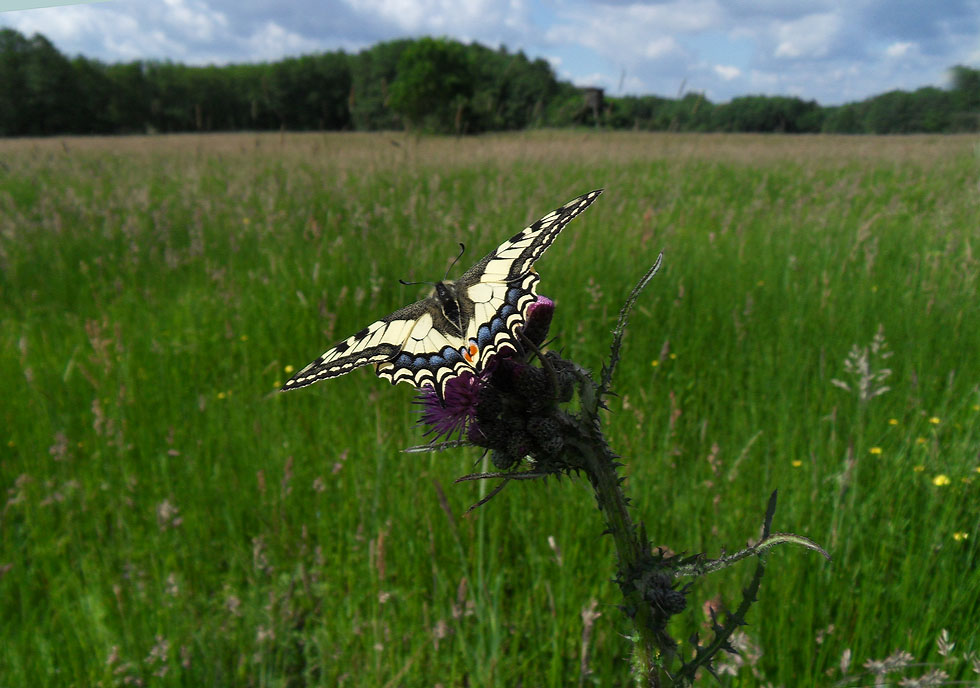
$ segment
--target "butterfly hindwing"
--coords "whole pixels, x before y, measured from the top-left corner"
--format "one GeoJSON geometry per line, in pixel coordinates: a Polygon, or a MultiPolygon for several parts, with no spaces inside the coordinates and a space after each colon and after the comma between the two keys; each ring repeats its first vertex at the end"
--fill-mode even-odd
{"type": "Polygon", "coordinates": [[[426,305],[426,312],[419,317],[410,334],[398,352],[388,360],[377,364],[376,371],[378,376],[388,380],[393,384],[404,381],[410,382],[417,388],[432,387],[438,390],[441,395],[448,380],[460,374],[463,370],[472,369],[472,364],[465,359],[463,339],[444,316],[438,299],[431,297],[419,303],[426,305]]]}
{"type": "Polygon", "coordinates": [[[536,299],[536,285],[539,278],[531,267],[566,225],[593,202],[602,191],[598,190],[581,196],[553,211],[504,242],[455,281],[438,283],[435,294],[405,307],[375,322],[330,349],[287,381],[282,390],[293,389],[341,375],[363,365],[375,364],[377,375],[393,383],[409,382],[418,387],[433,387],[442,398],[448,381],[467,371],[478,372],[499,352],[507,348],[517,351],[516,334],[525,322],[529,307],[536,299]]]}

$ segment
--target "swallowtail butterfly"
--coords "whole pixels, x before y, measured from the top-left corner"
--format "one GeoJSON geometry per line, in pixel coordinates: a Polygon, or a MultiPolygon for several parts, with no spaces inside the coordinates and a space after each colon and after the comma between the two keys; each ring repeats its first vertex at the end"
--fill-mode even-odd
{"type": "Polygon", "coordinates": [[[466,371],[479,373],[496,353],[505,349],[520,350],[516,341],[517,333],[524,325],[529,307],[536,299],[536,287],[539,277],[531,267],[569,222],[587,208],[602,193],[601,188],[581,196],[546,215],[500,245],[456,280],[436,282],[434,294],[376,321],[327,351],[288,380],[281,390],[286,391],[345,374],[360,366],[375,364],[377,375],[393,383],[408,382],[419,388],[432,387],[443,399],[446,383],[466,371]]]}

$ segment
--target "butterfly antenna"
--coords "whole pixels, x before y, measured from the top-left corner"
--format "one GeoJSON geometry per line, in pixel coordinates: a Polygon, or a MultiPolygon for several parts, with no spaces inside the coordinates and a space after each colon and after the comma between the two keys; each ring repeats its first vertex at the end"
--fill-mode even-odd
{"type": "Polygon", "coordinates": [[[445,275],[444,280],[448,279],[448,276],[450,272],[455,265],[463,255],[465,251],[465,246],[461,241],[459,244],[460,248],[460,252],[451,264],[447,270],[445,275]]]}
{"type": "Polygon", "coordinates": [[[428,281],[416,281],[410,282],[403,279],[398,280],[403,286],[411,286],[426,285],[435,287],[435,283],[428,281]]]}

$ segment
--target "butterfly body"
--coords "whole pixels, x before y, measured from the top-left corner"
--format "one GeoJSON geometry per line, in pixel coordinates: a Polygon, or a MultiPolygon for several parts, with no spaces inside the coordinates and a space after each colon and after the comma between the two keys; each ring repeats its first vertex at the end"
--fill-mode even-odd
{"type": "Polygon", "coordinates": [[[377,375],[393,383],[409,382],[418,387],[432,387],[442,397],[447,381],[468,371],[478,374],[496,353],[506,349],[519,350],[516,338],[525,321],[528,309],[537,298],[535,288],[539,278],[532,266],[567,223],[590,205],[602,191],[596,190],[580,197],[553,211],[509,239],[454,281],[438,281],[431,296],[404,307],[370,325],[330,349],[287,381],[282,390],[293,389],[344,374],[362,365],[375,364],[377,375]]]}

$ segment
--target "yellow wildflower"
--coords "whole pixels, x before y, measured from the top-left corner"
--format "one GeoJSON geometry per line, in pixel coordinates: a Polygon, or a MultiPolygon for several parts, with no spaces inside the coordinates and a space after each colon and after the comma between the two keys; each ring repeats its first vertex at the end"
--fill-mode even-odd
{"type": "Polygon", "coordinates": [[[899,423],[898,419],[892,418],[888,420],[888,424],[894,426],[898,425],[899,423]]]}
{"type": "Polygon", "coordinates": [[[959,531],[952,534],[955,541],[963,541],[969,538],[969,534],[963,531],[959,531]]]}
{"type": "Polygon", "coordinates": [[[882,454],[882,448],[880,447],[875,446],[870,448],[870,453],[874,455],[878,455],[882,454]]]}
{"type": "Polygon", "coordinates": [[[656,360],[656,359],[651,362],[651,366],[654,367],[658,367],[659,365],[659,360],[656,360]]]}
{"type": "Polygon", "coordinates": [[[284,369],[285,373],[288,374],[292,374],[294,367],[291,365],[287,364],[284,369]]]}
{"type": "Polygon", "coordinates": [[[936,487],[946,486],[950,484],[951,482],[950,478],[944,474],[939,474],[933,478],[932,482],[936,487]]]}
{"type": "Polygon", "coordinates": [[[793,467],[797,467],[797,468],[802,466],[802,461],[800,460],[794,460],[791,462],[793,467]]]}
{"type": "Polygon", "coordinates": [[[929,418],[929,423],[936,425],[940,423],[941,422],[940,418],[934,416],[934,417],[929,418]]]}
{"type": "Polygon", "coordinates": [[[675,353],[670,353],[669,356],[670,359],[674,360],[677,358],[677,354],[675,353]]]}
{"type": "Polygon", "coordinates": [[[217,398],[220,399],[225,399],[226,397],[226,393],[222,391],[221,391],[217,393],[217,398]]]}

